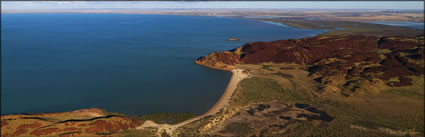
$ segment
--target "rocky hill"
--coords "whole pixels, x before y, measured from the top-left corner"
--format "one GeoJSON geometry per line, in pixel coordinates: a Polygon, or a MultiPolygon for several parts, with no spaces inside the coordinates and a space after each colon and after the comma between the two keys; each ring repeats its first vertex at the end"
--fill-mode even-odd
{"type": "Polygon", "coordinates": [[[52,113],[35,114],[27,115],[22,114],[18,115],[9,115],[1,117],[1,137],[28,136],[57,136],[61,137],[82,136],[119,136],[119,133],[131,129],[133,129],[137,126],[143,124],[143,120],[126,116],[112,115],[103,113],[103,110],[97,109],[83,109],[70,112],[52,113]]]}
{"type": "Polygon", "coordinates": [[[343,35],[339,36],[319,36],[297,40],[293,39],[268,42],[251,42],[233,50],[219,53],[213,53],[197,60],[196,63],[209,67],[218,69],[227,70],[231,69],[237,64],[251,64],[272,63],[297,64],[305,66],[305,70],[309,72],[309,76],[319,83],[321,91],[326,92],[339,93],[347,96],[359,93],[365,90],[381,85],[385,85],[391,87],[399,87],[412,85],[415,77],[420,76],[424,74],[424,36],[409,37],[401,36],[387,36],[383,37],[360,35],[343,35]]]}

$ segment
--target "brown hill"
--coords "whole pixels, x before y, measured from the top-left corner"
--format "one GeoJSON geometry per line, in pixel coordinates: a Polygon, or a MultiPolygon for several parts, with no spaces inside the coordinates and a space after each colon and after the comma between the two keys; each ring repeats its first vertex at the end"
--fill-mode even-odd
{"type": "Polygon", "coordinates": [[[1,137],[28,136],[57,136],[61,137],[80,136],[115,136],[119,133],[131,129],[133,129],[137,126],[141,125],[144,121],[140,119],[125,116],[113,115],[109,115],[105,114],[102,110],[93,108],[95,109],[86,109],[78,110],[70,112],[52,113],[35,114],[27,115],[13,115],[1,116],[1,137]]]}
{"type": "Polygon", "coordinates": [[[214,68],[228,70],[233,68],[235,64],[290,63],[304,65],[306,70],[310,72],[310,77],[320,83],[322,91],[327,91],[339,93],[346,95],[364,90],[363,88],[382,82],[391,87],[407,86],[412,85],[412,76],[419,76],[424,74],[424,36],[409,37],[395,36],[380,37],[374,36],[350,35],[348,36],[320,36],[309,38],[295,40],[293,39],[268,42],[256,42],[248,43],[236,49],[220,53],[213,53],[205,57],[198,59],[195,63],[214,68]]]}

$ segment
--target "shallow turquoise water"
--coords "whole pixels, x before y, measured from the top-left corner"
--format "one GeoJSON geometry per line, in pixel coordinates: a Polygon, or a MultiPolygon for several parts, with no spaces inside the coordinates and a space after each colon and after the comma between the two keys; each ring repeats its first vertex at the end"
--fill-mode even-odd
{"type": "Polygon", "coordinates": [[[292,38],[298,38],[317,34],[323,31],[291,28],[249,20],[218,17],[155,15],[104,14],[2,14],[2,46],[2,87],[1,106],[2,114],[68,111],[81,108],[98,107],[111,111],[134,115],[157,112],[188,112],[201,113],[209,109],[220,97],[230,79],[231,73],[202,67],[192,62],[198,58],[212,52],[232,49],[251,41],[267,41],[292,38]],[[229,38],[238,38],[242,41],[224,41],[229,38]]]}
{"type": "Polygon", "coordinates": [[[415,29],[421,30],[424,30],[424,22],[412,22],[396,21],[374,21],[376,22],[371,22],[369,23],[381,24],[385,25],[396,26],[415,29]]]}

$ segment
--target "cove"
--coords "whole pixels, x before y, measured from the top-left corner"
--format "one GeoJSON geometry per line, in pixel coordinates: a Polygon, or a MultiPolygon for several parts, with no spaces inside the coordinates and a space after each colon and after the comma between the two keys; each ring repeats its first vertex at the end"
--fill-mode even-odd
{"type": "Polygon", "coordinates": [[[204,16],[150,15],[124,14],[81,14],[45,13],[43,14],[2,14],[1,45],[2,66],[1,79],[2,85],[1,106],[2,114],[57,112],[94,107],[102,108],[108,111],[134,115],[159,112],[190,112],[201,114],[213,106],[223,93],[231,77],[231,72],[210,69],[194,64],[194,60],[209,53],[232,49],[251,41],[268,41],[293,38],[300,38],[318,34],[324,31],[293,28],[244,19],[204,16]],[[225,41],[229,38],[237,38],[241,41],[225,41]]]}

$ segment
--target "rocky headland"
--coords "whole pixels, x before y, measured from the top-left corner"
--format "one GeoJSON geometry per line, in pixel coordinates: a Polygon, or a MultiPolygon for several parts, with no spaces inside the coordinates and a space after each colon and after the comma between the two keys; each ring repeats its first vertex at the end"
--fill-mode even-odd
{"type": "Polygon", "coordinates": [[[215,69],[226,70],[242,69],[251,76],[240,82],[230,102],[230,106],[212,117],[203,119],[183,127],[180,131],[181,135],[222,136],[226,137],[237,136],[349,136],[423,136],[423,123],[417,122],[423,120],[424,62],[424,34],[417,36],[388,36],[366,35],[321,35],[309,38],[281,40],[266,42],[251,42],[229,51],[212,53],[195,61],[198,64],[215,69]],[[296,106],[312,106],[315,111],[308,111],[295,107],[296,106]]]}
{"type": "Polygon", "coordinates": [[[379,86],[384,85],[391,87],[411,86],[416,78],[424,74],[424,36],[409,37],[403,36],[386,36],[382,37],[362,35],[339,35],[335,36],[318,36],[310,38],[281,40],[269,42],[254,42],[248,43],[238,48],[228,51],[216,53],[212,53],[207,56],[199,58],[195,63],[216,69],[229,70],[238,64],[259,64],[263,63],[286,64],[296,64],[304,66],[304,69],[309,72],[309,76],[320,84],[319,88],[321,92],[328,92],[337,93],[345,96],[349,96],[361,93],[367,90],[378,90],[379,86]]]}

